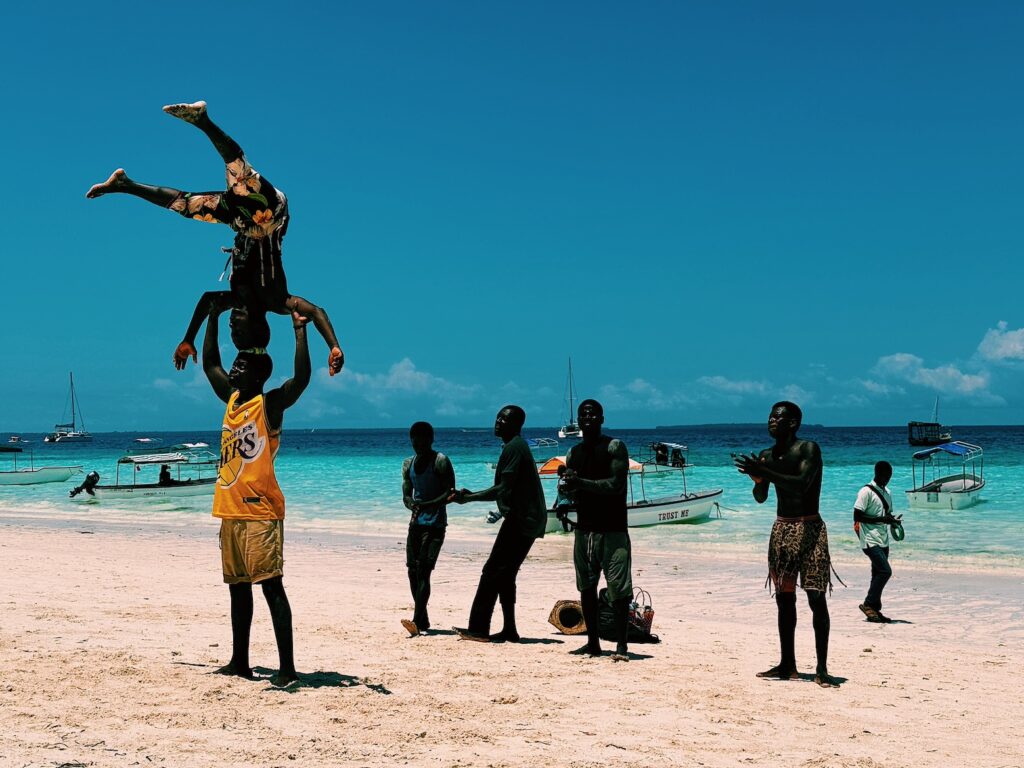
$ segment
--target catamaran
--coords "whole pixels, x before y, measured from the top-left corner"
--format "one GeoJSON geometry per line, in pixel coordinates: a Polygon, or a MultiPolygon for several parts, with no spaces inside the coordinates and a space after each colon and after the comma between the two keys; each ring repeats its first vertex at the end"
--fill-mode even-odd
{"type": "Polygon", "coordinates": [[[568,362],[567,394],[568,404],[568,416],[567,421],[558,431],[558,438],[563,439],[572,438],[579,439],[583,436],[576,419],[576,414],[574,405],[575,389],[572,371],[571,355],[568,362]]]}
{"type": "Polygon", "coordinates": [[[56,424],[52,433],[44,437],[44,442],[53,443],[91,442],[93,439],[91,434],[84,429],[85,425],[80,412],[80,405],[76,400],[73,373],[69,373],[70,387],[71,421],[68,423],[56,424]],[[79,421],[83,428],[79,431],[77,428],[79,421]]]}

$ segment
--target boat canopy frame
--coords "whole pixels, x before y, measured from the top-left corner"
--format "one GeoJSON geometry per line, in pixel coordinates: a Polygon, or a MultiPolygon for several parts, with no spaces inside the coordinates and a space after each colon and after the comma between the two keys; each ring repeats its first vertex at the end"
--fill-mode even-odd
{"type": "Polygon", "coordinates": [[[965,488],[969,477],[974,480],[984,482],[984,452],[980,446],[962,441],[953,441],[913,453],[912,470],[913,488],[911,492],[921,491],[940,478],[954,479],[958,473],[948,471],[956,464],[961,465],[961,475],[965,488]],[[920,463],[921,469],[921,483],[917,482],[917,467],[920,463]],[[928,471],[931,467],[932,480],[928,480],[928,471]],[[966,467],[970,463],[970,474],[966,467]]]}

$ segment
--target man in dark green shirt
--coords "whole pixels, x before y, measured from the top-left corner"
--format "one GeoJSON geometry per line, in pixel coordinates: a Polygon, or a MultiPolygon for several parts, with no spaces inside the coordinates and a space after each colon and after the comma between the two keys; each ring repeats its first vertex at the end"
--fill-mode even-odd
{"type": "Polygon", "coordinates": [[[497,535],[489,557],[483,568],[477,592],[472,605],[467,629],[456,628],[462,638],[482,642],[516,642],[520,639],[515,622],[516,576],[536,538],[543,537],[547,520],[546,504],[535,461],[529,447],[520,434],[527,414],[519,406],[507,405],[496,416],[494,433],[505,442],[496,468],[494,484],[491,488],[475,493],[463,488],[453,494],[452,500],[460,504],[477,501],[495,501],[499,509],[488,516],[489,523],[505,519],[497,535]],[[503,630],[494,636],[490,635],[490,623],[495,603],[500,598],[504,620],[503,630]]]}

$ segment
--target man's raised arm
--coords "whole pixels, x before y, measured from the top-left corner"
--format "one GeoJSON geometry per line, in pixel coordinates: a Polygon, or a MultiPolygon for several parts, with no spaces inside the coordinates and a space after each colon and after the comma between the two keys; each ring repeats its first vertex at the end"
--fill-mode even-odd
{"type": "Polygon", "coordinates": [[[231,388],[227,374],[222,366],[219,349],[218,337],[220,310],[213,307],[208,317],[203,346],[203,369],[214,391],[222,401],[227,402],[231,394],[231,388]]]}
{"type": "Polygon", "coordinates": [[[292,312],[292,317],[295,334],[295,349],[294,372],[293,377],[287,380],[277,389],[267,394],[272,397],[275,408],[282,412],[293,405],[299,398],[310,382],[311,376],[311,367],[306,329],[307,319],[296,312],[292,312]]]}

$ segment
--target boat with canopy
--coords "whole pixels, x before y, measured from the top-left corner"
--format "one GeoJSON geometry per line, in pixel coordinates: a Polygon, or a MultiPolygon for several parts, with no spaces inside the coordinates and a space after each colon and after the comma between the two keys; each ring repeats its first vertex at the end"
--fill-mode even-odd
{"type": "Polygon", "coordinates": [[[980,502],[980,494],[985,485],[983,449],[979,446],[961,441],[953,441],[913,453],[912,471],[914,488],[906,491],[909,508],[914,509],[964,509],[980,502]]]}

